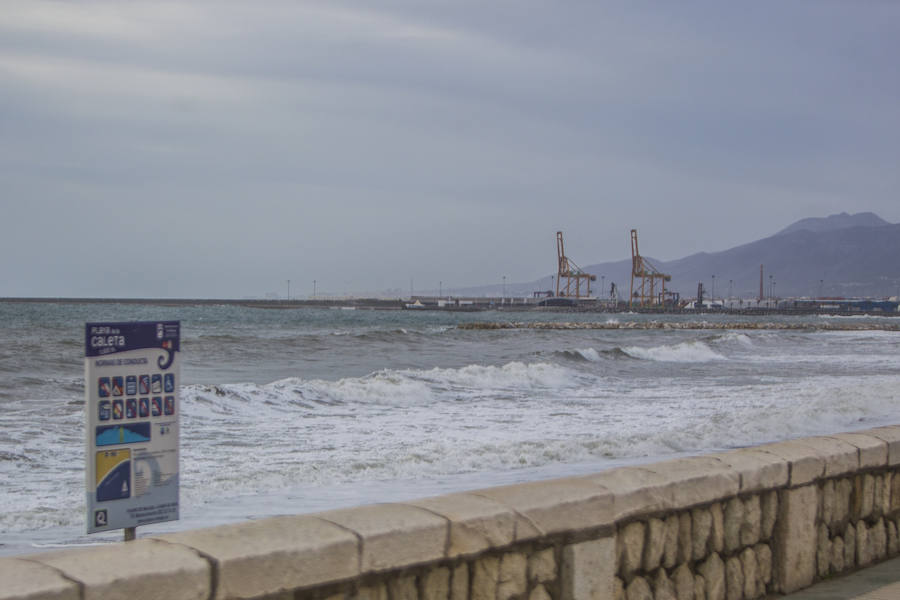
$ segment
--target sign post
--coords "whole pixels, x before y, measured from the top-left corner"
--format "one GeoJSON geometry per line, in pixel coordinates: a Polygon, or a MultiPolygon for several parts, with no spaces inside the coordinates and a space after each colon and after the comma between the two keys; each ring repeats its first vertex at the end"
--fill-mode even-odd
{"type": "Polygon", "coordinates": [[[87,533],[125,529],[125,540],[134,539],[134,528],[142,525],[179,519],[179,451],[180,321],[159,321],[155,322],[117,322],[87,323],[85,328],[86,486],[87,533]]]}

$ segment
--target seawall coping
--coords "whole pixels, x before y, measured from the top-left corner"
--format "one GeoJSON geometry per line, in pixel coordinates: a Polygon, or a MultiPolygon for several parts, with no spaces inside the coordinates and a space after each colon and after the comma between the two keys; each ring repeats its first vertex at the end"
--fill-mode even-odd
{"type": "Polygon", "coordinates": [[[666,488],[667,480],[661,475],[642,467],[623,467],[585,476],[583,478],[603,487],[611,493],[613,497],[612,517],[616,523],[640,515],[659,512],[670,509],[672,505],[671,496],[666,488]]]}
{"type": "Polygon", "coordinates": [[[574,477],[554,480],[519,484],[479,490],[471,493],[503,503],[525,518],[526,524],[521,520],[517,522],[516,541],[523,541],[547,535],[572,531],[578,531],[612,525],[614,521],[613,514],[613,496],[609,490],[583,478],[574,477]]]}
{"type": "Polygon", "coordinates": [[[79,587],[76,583],[65,578],[55,569],[44,565],[16,558],[1,558],[0,563],[0,600],[80,600],[80,594],[79,587]]]}
{"type": "Polygon", "coordinates": [[[858,448],[859,468],[863,469],[883,467],[887,465],[888,453],[888,444],[884,441],[873,436],[863,433],[838,433],[830,437],[844,441],[858,448]]]}
{"type": "Polygon", "coordinates": [[[664,488],[670,495],[670,506],[687,507],[710,503],[726,497],[736,495],[740,490],[740,474],[718,459],[705,456],[678,459],[647,465],[645,468],[667,479],[664,488]]]}
{"type": "Polygon", "coordinates": [[[825,459],[811,447],[794,441],[786,441],[757,447],[757,451],[771,454],[787,461],[790,465],[789,486],[794,487],[805,485],[823,477],[825,472],[825,459]]]}
{"type": "Polygon", "coordinates": [[[502,503],[469,493],[457,493],[412,501],[406,503],[429,511],[446,519],[449,523],[449,540],[446,558],[454,558],[458,556],[477,554],[487,550],[506,546],[514,542],[517,528],[531,525],[527,523],[520,523],[524,518],[502,503]]]}
{"type": "Polygon", "coordinates": [[[355,534],[361,543],[360,549],[359,570],[362,574],[400,568],[444,559],[448,540],[449,524],[448,520],[416,506],[397,504],[377,504],[318,513],[314,516],[338,525],[355,534]]]}
{"type": "Polygon", "coordinates": [[[886,442],[888,446],[888,466],[895,466],[900,465],[900,425],[895,425],[876,428],[863,432],[886,442]]]}
{"type": "Polygon", "coordinates": [[[247,598],[354,577],[359,574],[358,540],[355,535],[331,523],[307,516],[269,518],[255,521],[160,536],[158,539],[192,548],[215,561],[217,584],[215,598],[247,598]]]}
{"type": "Polygon", "coordinates": [[[757,492],[785,486],[789,483],[790,463],[786,459],[754,448],[747,448],[709,455],[718,460],[740,475],[740,493],[748,493],[757,492]]]}
{"type": "Polygon", "coordinates": [[[835,437],[817,436],[797,440],[797,443],[807,446],[816,450],[824,459],[825,464],[824,477],[829,478],[848,474],[860,468],[858,447],[835,437]]]}
{"type": "Polygon", "coordinates": [[[211,591],[211,568],[209,562],[190,549],[153,539],[144,539],[125,543],[119,543],[94,548],[62,551],[30,556],[32,560],[56,569],[69,579],[79,582],[84,586],[84,600],[107,600],[127,598],[131,600],[162,598],[173,600],[200,600],[209,598],[211,591]]]}

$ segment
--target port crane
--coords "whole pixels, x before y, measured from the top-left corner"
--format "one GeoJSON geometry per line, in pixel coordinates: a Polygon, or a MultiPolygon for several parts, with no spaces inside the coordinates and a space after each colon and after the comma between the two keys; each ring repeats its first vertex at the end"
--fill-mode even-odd
{"type": "Polygon", "coordinates": [[[585,298],[590,297],[590,282],[596,281],[596,276],[585,272],[565,255],[563,237],[562,231],[557,231],[557,238],[558,262],[558,272],[556,284],[556,296],[561,296],[577,298],[585,298]],[[585,293],[582,295],[582,280],[585,284],[585,293]]]}
{"type": "Polygon", "coordinates": [[[671,280],[671,275],[662,273],[648,260],[640,255],[638,245],[638,235],[636,229],[631,229],[632,266],[631,289],[629,299],[629,306],[633,305],[634,301],[639,298],[641,307],[664,303],[666,293],[665,288],[665,283],[671,280]],[[656,281],[660,282],[660,292],[658,298],[656,294],[656,281]],[[635,280],[640,278],[640,292],[635,287],[635,280]]]}

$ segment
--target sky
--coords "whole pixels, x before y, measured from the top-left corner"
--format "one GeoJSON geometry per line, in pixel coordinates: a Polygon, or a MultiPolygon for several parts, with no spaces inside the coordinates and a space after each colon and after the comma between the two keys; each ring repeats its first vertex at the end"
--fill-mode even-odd
{"type": "Polygon", "coordinates": [[[800,218],[870,210],[891,223],[900,222],[900,3],[890,1],[622,2],[451,1],[189,2],[3,0],[0,43],[0,296],[226,298],[360,294],[396,295],[538,279],[556,271],[556,231],[563,230],[568,256],[580,265],[630,258],[630,228],[639,229],[642,254],[664,260],[726,249],[771,235],[800,218]]]}

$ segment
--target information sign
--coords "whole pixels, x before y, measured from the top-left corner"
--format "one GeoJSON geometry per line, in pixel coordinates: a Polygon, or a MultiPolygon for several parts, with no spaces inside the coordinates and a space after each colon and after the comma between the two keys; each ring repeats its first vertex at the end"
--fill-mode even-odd
{"type": "Polygon", "coordinates": [[[179,519],[179,390],[180,325],[179,321],[86,323],[85,330],[86,487],[87,533],[93,533],[179,519]]]}

